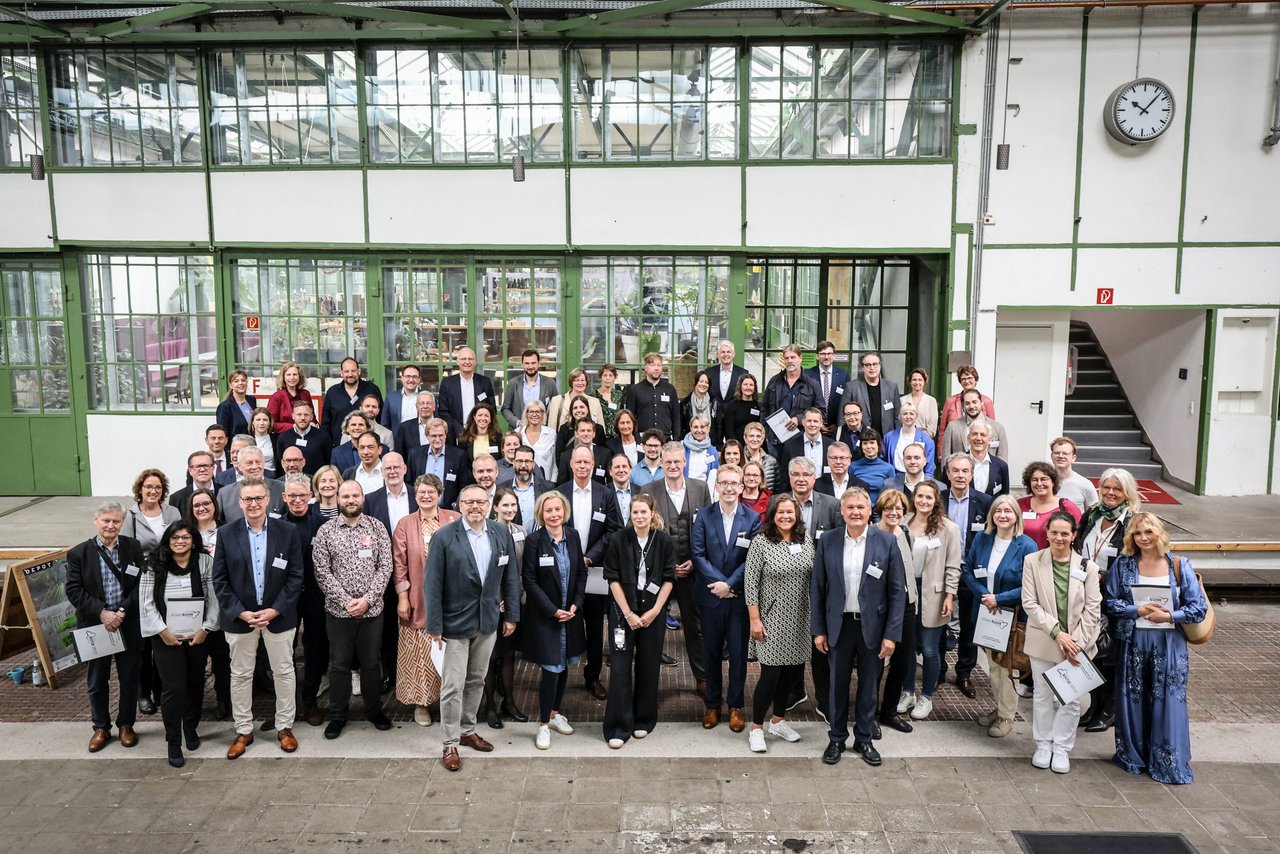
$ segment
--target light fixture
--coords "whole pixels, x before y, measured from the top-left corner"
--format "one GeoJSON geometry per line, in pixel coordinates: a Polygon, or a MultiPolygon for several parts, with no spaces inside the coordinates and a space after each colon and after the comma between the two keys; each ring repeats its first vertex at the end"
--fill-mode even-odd
{"type": "MultiPolygon", "coordinates": [[[[1016,111],[1020,109],[1017,105],[1006,103],[1002,126],[1002,134],[1001,143],[997,144],[996,167],[997,171],[1008,171],[1009,165],[1011,148],[1007,141],[1007,126],[1009,111],[1012,109],[1016,111]]],[[[1009,54],[1006,65],[1005,98],[1007,103],[1009,98],[1009,90],[1010,68],[1015,61],[1012,55],[1012,10],[1007,17],[1008,27],[1008,48],[1009,54]]]]}
{"type": "Polygon", "coordinates": [[[46,175],[44,158],[42,154],[31,154],[29,158],[30,172],[32,180],[39,181],[45,180],[46,175]]]}

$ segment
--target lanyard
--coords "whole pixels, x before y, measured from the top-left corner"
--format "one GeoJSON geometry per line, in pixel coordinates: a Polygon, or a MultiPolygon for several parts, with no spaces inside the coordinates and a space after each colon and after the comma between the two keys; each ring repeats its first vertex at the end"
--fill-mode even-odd
{"type": "Polygon", "coordinates": [[[638,536],[636,542],[640,557],[637,573],[637,588],[644,591],[648,585],[647,555],[653,544],[655,538],[652,531],[650,531],[646,543],[641,546],[638,536]]]}

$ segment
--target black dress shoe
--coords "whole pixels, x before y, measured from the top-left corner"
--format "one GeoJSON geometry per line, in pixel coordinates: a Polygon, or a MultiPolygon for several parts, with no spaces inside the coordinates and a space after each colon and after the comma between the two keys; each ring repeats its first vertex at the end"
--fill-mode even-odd
{"type": "Polygon", "coordinates": [[[180,743],[170,743],[168,746],[168,763],[175,768],[181,768],[186,764],[180,743]]]}
{"type": "Polygon", "coordinates": [[[346,720],[333,720],[329,722],[324,731],[324,737],[331,740],[336,739],[341,735],[346,724],[346,720]]]}
{"type": "Polygon", "coordinates": [[[825,751],[822,757],[823,764],[834,765],[840,761],[841,755],[846,749],[845,744],[835,741],[831,741],[825,751]]]}
{"type": "Polygon", "coordinates": [[[372,724],[378,731],[386,731],[393,728],[393,724],[383,711],[377,711],[366,714],[366,720],[372,724]]]}
{"type": "Polygon", "coordinates": [[[185,744],[187,749],[193,751],[198,750],[201,744],[201,740],[199,736],[196,732],[190,732],[185,734],[185,744]]]}
{"type": "Polygon", "coordinates": [[[665,666],[675,666],[679,663],[673,656],[663,653],[661,656],[661,664],[665,666]]]}
{"type": "Polygon", "coordinates": [[[880,724],[877,722],[873,722],[873,732],[872,734],[873,740],[882,740],[882,732],[880,724]]]}
{"type": "Polygon", "coordinates": [[[527,723],[530,717],[522,711],[518,706],[508,700],[504,700],[501,705],[501,712],[515,722],[520,723],[527,723]]]}
{"type": "Polygon", "coordinates": [[[908,722],[902,718],[895,716],[889,716],[880,718],[880,723],[890,728],[903,733],[909,733],[913,731],[913,726],[908,722]]]}
{"type": "Polygon", "coordinates": [[[957,686],[963,695],[971,699],[976,699],[976,692],[971,679],[966,677],[966,678],[957,680],[957,686]]]}
{"type": "Polygon", "coordinates": [[[487,726],[493,729],[504,729],[504,724],[501,715],[496,708],[490,707],[486,714],[486,720],[487,726]]]}
{"type": "Polygon", "coordinates": [[[595,699],[603,701],[607,699],[608,695],[607,690],[601,682],[597,681],[592,683],[588,686],[588,690],[595,699]]]}
{"type": "Polygon", "coordinates": [[[145,696],[139,699],[138,708],[139,713],[145,715],[153,715],[156,711],[156,706],[150,697],[145,697],[145,696]]]}
{"type": "Polygon", "coordinates": [[[1095,718],[1085,727],[1085,731],[1090,733],[1103,732],[1110,728],[1114,725],[1115,717],[1113,713],[1102,713],[1095,718]]]}
{"type": "Polygon", "coordinates": [[[881,756],[871,743],[854,743],[853,751],[861,756],[864,762],[872,766],[880,766],[882,762],[881,756]]]}

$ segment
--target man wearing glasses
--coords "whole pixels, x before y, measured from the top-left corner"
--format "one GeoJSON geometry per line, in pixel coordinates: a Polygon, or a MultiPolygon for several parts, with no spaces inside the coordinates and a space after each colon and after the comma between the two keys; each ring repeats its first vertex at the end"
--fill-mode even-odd
{"type": "Polygon", "coordinates": [[[185,514],[190,497],[196,489],[205,489],[212,490],[215,494],[222,487],[214,481],[214,473],[215,463],[213,455],[207,451],[196,451],[188,455],[188,485],[171,493],[169,504],[180,512],[185,514]]]}
{"type": "Polygon", "coordinates": [[[861,376],[846,383],[842,404],[852,401],[858,402],[864,414],[863,425],[875,428],[883,435],[897,428],[899,422],[900,390],[895,381],[881,375],[882,363],[880,354],[873,351],[862,354],[861,363],[861,376]]]}
{"type": "Polygon", "coordinates": [[[631,474],[631,482],[638,487],[642,487],[654,481],[661,480],[665,476],[660,461],[662,448],[664,443],[664,437],[661,431],[656,429],[650,429],[644,433],[641,439],[641,445],[643,456],[635,467],[631,474]]]}
{"type": "Polygon", "coordinates": [[[238,504],[242,517],[219,527],[211,578],[220,603],[220,622],[231,650],[232,712],[237,735],[227,752],[228,759],[238,759],[253,742],[252,695],[254,671],[259,639],[264,643],[273,675],[276,701],[275,726],[280,747],[285,752],[294,752],[298,746],[292,730],[296,712],[293,649],[304,570],[301,544],[294,525],[268,518],[268,505],[271,495],[261,475],[246,475],[238,485],[238,504]]]}

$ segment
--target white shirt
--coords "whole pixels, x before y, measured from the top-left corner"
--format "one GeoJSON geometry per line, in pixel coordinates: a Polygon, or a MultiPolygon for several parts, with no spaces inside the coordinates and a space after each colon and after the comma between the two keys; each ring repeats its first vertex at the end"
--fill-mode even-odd
{"type": "Polygon", "coordinates": [[[913,426],[908,434],[908,428],[900,428],[897,442],[894,453],[894,459],[891,461],[898,472],[905,473],[905,467],[903,463],[903,454],[906,447],[915,441],[917,431],[913,426]]]}
{"type": "Polygon", "coordinates": [[[622,452],[629,460],[633,469],[638,464],[640,457],[640,446],[635,442],[628,444],[622,444],[622,452]]]}
{"type": "Polygon", "coordinates": [[[986,492],[990,481],[990,453],[984,455],[983,459],[975,463],[972,482],[972,490],[979,492],[986,492]]]}
{"type": "Polygon", "coordinates": [[[394,531],[400,520],[409,515],[409,492],[407,487],[402,485],[399,495],[394,495],[387,487],[387,497],[388,513],[391,530],[394,531]]]}
{"type": "Polygon", "coordinates": [[[666,487],[667,494],[676,512],[679,513],[683,512],[684,501],[687,488],[685,481],[681,480],[681,488],[677,491],[673,491],[668,484],[666,487]]]}
{"type": "Polygon", "coordinates": [[[366,496],[370,493],[384,486],[382,471],[382,464],[380,460],[371,473],[366,471],[363,464],[356,466],[356,470],[353,479],[362,487],[363,491],[366,496]]]}
{"type": "Polygon", "coordinates": [[[850,481],[847,472],[842,481],[837,482],[833,473],[832,477],[832,484],[834,497],[839,501],[849,486],[850,481]]]}
{"type": "Polygon", "coordinates": [[[846,526],[843,544],[843,568],[845,584],[845,598],[844,613],[860,614],[858,598],[866,545],[867,535],[865,529],[862,535],[855,539],[850,537],[846,526]]]}
{"type": "Polygon", "coordinates": [[[708,467],[710,458],[708,451],[690,451],[688,456],[686,477],[706,481],[708,476],[708,467]]]}
{"type": "Polygon", "coordinates": [[[989,558],[987,567],[988,575],[986,580],[987,588],[991,592],[994,588],[994,579],[996,574],[996,570],[1002,561],[1012,541],[1011,539],[1004,539],[997,536],[994,540],[989,558]]]}
{"type": "Polygon", "coordinates": [[[592,489],[590,483],[585,487],[578,486],[575,480],[572,491],[572,506],[571,510],[573,527],[579,534],[581,546],[584,552],[587,550],[589,530],[592,516],[592,489]]]}
{"type": "Polygon", "coordinates": [[[401,408],[399,418],[400,423],[417,419],[417,409],[416,404],[418,392],[409,393],[402,390],[401,408]]]}
{"type": "Polygon", "coordinates": [[[464,425],[475,404],[475,396],[474,373],[471,379],[467,379],[459,376],[460,389],[462,408],[461,419],[464,425]]]}
{"type": "Polygon", "coordinates": [[[726,514],[723,504],[719,504],[721,514],[725,540],[728,545],[732,548],[731,532],[737,509],[736,501],[732,509],[726,514]]]}
{"type": "Polygon", "coordinates": [[[820,477],[824,470],[822,439],[821,433],[817,436],[812,438],[806,435],[802,436],[804,455],[814,466],[815,470],[820,477]]]}
{"type": "Polygon", "coordinates": [[[729,401],[732,397],[733,392],[732,385],[732,381],[733,365],[728,368],[721,367],[719,377],[719,382],[722,400],[729,401]]]}

